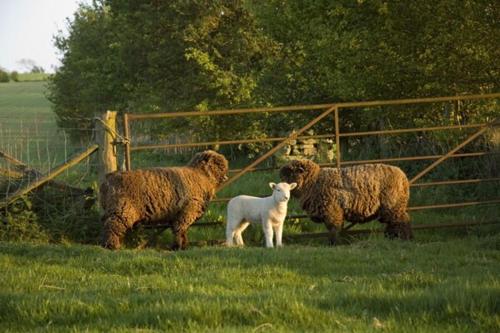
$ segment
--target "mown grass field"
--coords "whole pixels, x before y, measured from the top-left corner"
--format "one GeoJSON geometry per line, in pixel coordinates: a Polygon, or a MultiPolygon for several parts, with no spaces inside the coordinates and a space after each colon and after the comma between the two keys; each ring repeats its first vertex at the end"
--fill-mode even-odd
{"type": "Polygon", "coordinates": [[[500,236],[495,234],[457,236],[441,241],[424,241],[410,242],[390,241],[375,237],[358,241],[348,246],[331,247],[317,246],[289,246],[280,249],[207,247],[175,252],[147,250],[137,251],[129,250],[110,252],[99,247],[72,245],[38,245],[22,243],[0,243],[0,331],[7,332],[47,331],[61,332],[76,331],[136,332],[140,331],[235,332],[498,332],[500,328],[500,236]]]}

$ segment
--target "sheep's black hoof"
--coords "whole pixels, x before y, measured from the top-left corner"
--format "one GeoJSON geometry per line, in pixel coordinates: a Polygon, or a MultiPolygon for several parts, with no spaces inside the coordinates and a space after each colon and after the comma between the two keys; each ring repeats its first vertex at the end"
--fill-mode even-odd
{"type": "Polygon", "coordinates": [[[339,244],[337,232],[330,232],[328,236],[328,241],[330,246],[335,246],[339,244]]]}
{"type": "Polygon", "coordinates": [[[175,244],[171,244],[169,248],[172,251],[176,251],[180,250],[180,246],[178,244],[174,243],[175,244]]]}
{"type": "Polygon", "coordinates": [[[394,239],[398,238],[402,240],[412,240],[413,238],[413,234],[410,223],[401,223],[399,224],[392,224],[387,226],[384,232],[385,236],[386,237],[390,239],[394,239]]]}
{"type": "Polygon", "coordinates": [[[172,251],[186,250],[187,246],[185,245],[180,245],[176,243],[173,244],[168,248],[172,251]]]}
{"type": "Polygon", "coordinates": [[[413,240],[413,234],[411,226],[409,223],[404,223],[400,225],[399,231],[399,235],[400,239],[405,240],[413,240]]]}

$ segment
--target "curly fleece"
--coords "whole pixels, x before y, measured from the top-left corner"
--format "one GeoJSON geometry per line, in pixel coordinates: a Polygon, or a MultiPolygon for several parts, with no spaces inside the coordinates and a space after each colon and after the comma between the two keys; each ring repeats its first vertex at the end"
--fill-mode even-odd
{"type": "Polygon", "coordinates": [[[385,231],[387,237],[399,237],[403,239],[412,239],[412,234],[407,207],[409,199],[409,182],[403,171],[396,167],[383,164],[371,164],[341,168],[321,168],[315,163],[309,160],[294,160],[280,169],[281,180],[288,182],[294,182],[298,184],[292,195],[299,199],[302,207],[315,223],[324,223],[331,233],[331,240],[335,243],[335,233],[342,228],[345,220],[356,223],[364,223],[376,219],[383,223],[387,224],[385,231]]]}
{"type": "Polygon", "coordinates": [[[186,167],[155,168],[120,172],[115,172],[108,174],[100,189],[101,197],[101,204],[104,210],[103,220],[104,226],[102,246],[112,249],[119,249],[125,232],[138,223],[152,224],[157,223],[165,223],[170,224],[175,237],[173,249],[183,249],[188,245],[187,234],[188,227],[204,214],[210,200],[214,197],[216,188],[225,181],[228,168],[228,163],[224,156],[213,151],[205,151],[195,155],[186,167]]]}

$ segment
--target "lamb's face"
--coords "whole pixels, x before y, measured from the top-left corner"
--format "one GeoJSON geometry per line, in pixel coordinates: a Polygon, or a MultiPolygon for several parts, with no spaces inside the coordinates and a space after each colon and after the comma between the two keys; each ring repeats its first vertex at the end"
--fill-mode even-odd
{"type": "Polygon", "coordinates": [[[272,195],[276,203],[277,202],[286,202],[288,201],[290,197],[290,193],[297,185],[298,184],[294,183],[289,184],[285,182],[282,182],[277,184],[270,182],[269,184],[272,190],[273,188],[273,193],[272,195]]]}
{"type": "Polygon", "coordinates": [[[210,150],[205,150],[207,151],[197,153],[189,163],[189,166],[203,170],[204,172],[215,180],[217,186],[221,184],[227,180],[228,164],[226,158],[222,155],[214,151],[210,150]]]}
{"type": "Polygon", "coordinates": [[[312,180],[316,176],[320,169],[317,164],[309,160],[294,160],[284,166],[280,169],[280,179],[288,183],[296,183],[297,185],[292,193],[295,197],[297,195],[303,187],[305,183],[312,180]]]}

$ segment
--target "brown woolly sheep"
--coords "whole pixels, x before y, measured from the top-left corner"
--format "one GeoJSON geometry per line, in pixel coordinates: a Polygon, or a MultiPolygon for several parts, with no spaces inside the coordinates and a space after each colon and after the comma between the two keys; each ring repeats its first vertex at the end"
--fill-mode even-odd
{"type": "Polygon", "coordinates": [[[101,197],[101,204],[104,210],[103,221],[104,225],[102,245],[107,248],[118,249],[125,233],[137,223],[170,223],[175,239],[172,249],[185,249],[188,242],[186,233],[191,224],[202,216],[209,202],[215,194],[215,189],[227,179],[228,163],[225,156],[209,150],[196,154],[186,167],[177,167],[155,168],[130,171],[119,171],[108,174],[100,189],[101,197]]]}
{"type": "Polygon", "coordinates": [[[377,219],[382,223],[386,223],[385,235],[390,238],[398,237],[407,240],[413,238],[407,207],[409,199],[409,183],[406,176],[402,170],[393,166],[382,164],[371,164],[341,168],[326,168],[320,169],[319,165],[309,160],[294,160],[280,169],[280,176],[283,181],[297,183],[297,187],[290,194],[300,200],[301,207],[307,212],[313,222],[325,224],[330,233],[330,242],[335,245],[337,232],[342,229],[344,219],[353,223],[362,223],[377,219]]]}

